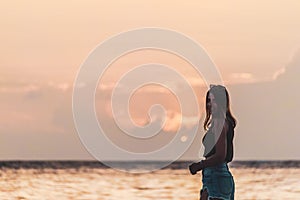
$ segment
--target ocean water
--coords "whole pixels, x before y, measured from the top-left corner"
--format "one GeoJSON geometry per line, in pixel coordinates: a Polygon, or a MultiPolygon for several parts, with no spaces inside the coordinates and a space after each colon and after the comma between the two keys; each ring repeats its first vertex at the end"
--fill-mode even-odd
{"type": "MultiPolygon", "coordinates": [[[[193,176],[188,173],[187,167],[190,162],[176,162],[161,170],[147,173],[128,173],[115,170],[104,166],[98,162],[70,162],[66,161],[52,162],[17,162],[0,162],[0,200],[7,200],[14,199],[23,200],[28,199],[39,200],[46,199],[64,200],[68,199],[93,200],[118,200],[122,199],[127,200],[152,200],[156,199],[175,200],[195,200],[199,199],[199,191],[201,187],[201,174],[193,176]]],[[[300,161],[270,162],[247,161],[239,162],[230,163],[230,169],[234,177],[236,186],[236,191],[235,195],[237,200],[264,199],[288,199],[295,200],[300,199],[300,161]]],[[[136,169],[140,169],[152,163],[141,164],[141,162],[136,169]]]]}

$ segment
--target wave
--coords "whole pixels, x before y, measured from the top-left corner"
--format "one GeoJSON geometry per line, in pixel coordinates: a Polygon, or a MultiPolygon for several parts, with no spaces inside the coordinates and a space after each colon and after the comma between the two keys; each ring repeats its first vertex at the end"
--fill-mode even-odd
{"type": "MultiPolygon", "coordinates": [[[[3,169],[7,168],[12,169],[73,169],[88,168],[95,169],[93,168],[103,169],[110,168],[104,164],[98,161],[68,161],[63,161],[0,161],[0,168],[3,169]]],[[[230,167],[235,168],[300,168],[300,160],[295,160],[273,161],[250,160],[248,161],[234,161],[228,164],[230,167]]],[[[166,161],[127,161],[129,162],[123,161],[111,161],[106,163],[113,164],[109,166],[118,166],[122,168],[131,168],[140,169],[147,168],[154,165],[161,166],[166,161]]],[[[175,161],[162,169],[187,169],[189,164],[190,164],[194,161],[175,161]]]]}

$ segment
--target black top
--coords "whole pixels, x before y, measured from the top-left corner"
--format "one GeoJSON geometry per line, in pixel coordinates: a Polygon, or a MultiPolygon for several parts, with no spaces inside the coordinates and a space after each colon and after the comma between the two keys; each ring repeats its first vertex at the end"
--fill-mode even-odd
{"type": "MultiPolygon", "coordinates": [[[[203,157],[207,158],[215,154],[215,141],[214,134],[212,130],[212,125],[208,130],[203,138],[202,142],[205,148],[203,157]]],[[[225,160],[227,163],[232,161],[233,157],[233,145],[234,129],[233,124],[228,120],[226,120],[227,125],[228,123],[227,140],[227,151],[225,160]]]]}

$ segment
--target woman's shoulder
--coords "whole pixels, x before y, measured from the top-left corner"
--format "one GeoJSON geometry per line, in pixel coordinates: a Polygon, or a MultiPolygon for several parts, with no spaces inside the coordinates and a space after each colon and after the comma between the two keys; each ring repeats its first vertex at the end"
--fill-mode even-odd
{"type": "Polygon", "coordinates": [[[220,128],[218,129],[222,128],[221,129],[225,128],[227,129],[230,125],[230,121],[229,123],[228,119],[224,118],[215,118],[214,120],[213,118],[213,123],[212,123],[214,128],[220,128]]]}
{"type": "Polygon", "coordinates": [[[228,131],[229,129],[228,122],[227,124],[226,119],[222,118],[224,119],[220,118],[216,118],[215,120],[214,118],[214,124],[212,128],[212,132],[218,137],[220,136],[220,134],[224,133],[225,135],[228,131]]]}

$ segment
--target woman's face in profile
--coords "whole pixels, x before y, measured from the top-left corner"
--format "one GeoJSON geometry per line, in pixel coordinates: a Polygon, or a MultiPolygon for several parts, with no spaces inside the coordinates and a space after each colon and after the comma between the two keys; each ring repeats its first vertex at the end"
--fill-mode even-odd
{"type": "Polygon", "coordinates": [[[212,114],[212,115],[216,114],[217,110],[217,106],[214,95],[211,93],[208,94],[208,99],[207,103],[208,107],[212,114]]]}

